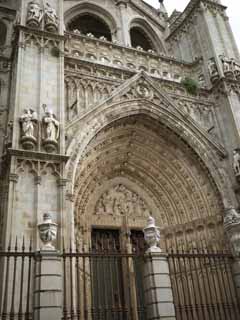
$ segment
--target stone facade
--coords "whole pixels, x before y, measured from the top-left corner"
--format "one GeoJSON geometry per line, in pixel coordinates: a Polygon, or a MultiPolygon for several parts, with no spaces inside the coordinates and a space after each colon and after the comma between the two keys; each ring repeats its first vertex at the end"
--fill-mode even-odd
{"type": "Polygon", "coordinates": [[[226,9],[219,1],[191,0],[184,11],[168,17],[162,1],[158,10],[139,0],[66,1],[50,0],[44,7],[41,1],[0,1],[0,129],[1,175],[0,199],[2,247],[6,247],[9,236],[24,236],[34,239],[34,249],[40,248],[37,226],[41,223],[43,214],[50,213],[54,223],[58,224],[59,229],[56,247],[61,250],[63,237],[76,239],[77,244],[90,244],[92,228],[117,228],[142,229],[148,216],[153,215],[161,230],[161,248],[180,247],[187,248],[200,245],[223,249],[228,247],[228,238],[224,234],[223,220],[225,212],[231,208],[239,209],[239,154],[240,58],[229,24],[226,9]]]}

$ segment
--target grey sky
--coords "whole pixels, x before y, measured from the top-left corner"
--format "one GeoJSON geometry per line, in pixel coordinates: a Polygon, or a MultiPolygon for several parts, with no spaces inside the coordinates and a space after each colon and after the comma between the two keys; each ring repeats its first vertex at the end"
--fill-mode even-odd
{"type": "MultiPolygon", "coordinates": [[[[239,48],[240,48],[240,1],[238,0],[222,0],[222,4],[223,4],[229,7],[228,8],[227,13],[230,19],[230,23],[232,27],[234,34],[236,40],[239,48]]],[[[167,10],[169,14],[175,9],[179,10],[180,11],[184,10],[187,4],[190,0],[165,0],[164,2],[167,10]]],[[[159,7],[159,0],[144,0],[147,2],[152,5],[156,7],[159,7]]]]}

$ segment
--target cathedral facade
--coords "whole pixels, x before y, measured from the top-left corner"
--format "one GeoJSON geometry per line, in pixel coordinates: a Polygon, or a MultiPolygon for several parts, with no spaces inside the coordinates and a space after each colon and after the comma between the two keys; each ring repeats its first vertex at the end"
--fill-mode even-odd
{"type": "Polygon", "coordinates": [[[65,242],[71,240],[77,248],[90,248],[96,237],[112,233],[121,247],[129,246],[125,235],[134,235],[138,238],[149,216],[154,216],[161,235],[160,246],[163,250],[177,249],[188,250],[200,247],[215,250],[230,250],[235,254],[239,254],[240,148],[240,61],[239,52],[231,30],[225,6],[218,0],[190,0],[183,12],[174,11],[169,17],[162,0],[157,9],[140,0],[0,0],[0,153],[1,157],[0,206],[1,249],[6,250],[10,239],[20,238],[31,239],[33,250],[39,250],[42,244],[38,234],[38,226],[45,220],[57,225],[58,234],[54,246],[61,251],[65,242]]]}

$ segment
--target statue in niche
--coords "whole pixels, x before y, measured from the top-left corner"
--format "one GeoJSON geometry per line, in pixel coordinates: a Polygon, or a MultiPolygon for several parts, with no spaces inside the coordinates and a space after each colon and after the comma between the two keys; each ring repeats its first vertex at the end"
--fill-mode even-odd
{"type": "Polygon", "coordinates": [[[234,172],[236,177],[239,178],[240,176],[240,153],[239,149],[235,149],[233,152],[233,166],[234,172]]]}
{"type": "Polygon", "coordinates": [[[43,17],[43,11],[40,6],[39,2],[35,1],[31,1],[28,5],[27,16],[27,24],[28,26],[37,28],[39,27],[43,17]]]}
{"type": "Polygon", "coordinates": [[[45,29],[50,32],[56,32],[58,30],[58,26],[59,22],[58,21],[58,17],[55,9],[51,7],[49,3],[46,3],[46,5],[44,9],[44,15],[45,25],[45,29]]]}
{"type": "Polygon", "coordinates": [[[43,106],[45,113],[42,120],[43,130],[43,143],[47,151],[50,152],[56,151],[56,148],[58,144],[59,132],[59,126],[60,124],[56,117],[53,113],[52,110],[48,109],[46,105],[43,105],[43,106]]]}
{"type": "Polygon", "coordinates": [[[37,113],[34,110],[30,109],[25,109],[21,117],[20,115],[19,121],[21,125],[21,142],[25,150],[26,149],[33,149],[37,141],[36,137],[35,136],[35,131],[36,125],[38,121],[37,117],[37,113]]]}
{"type": "Polygon", "coordinates": [[[212,82],[216,81],[219,77],[219,74],[216,63],[214,59],[215,58],[211,58],[208,62],[208,68],[210,76],[212,82]]]}

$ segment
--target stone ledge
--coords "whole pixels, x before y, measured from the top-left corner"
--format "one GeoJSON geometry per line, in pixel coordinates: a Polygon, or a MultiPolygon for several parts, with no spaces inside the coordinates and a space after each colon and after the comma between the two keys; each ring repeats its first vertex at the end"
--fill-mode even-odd
{"type": "Polygon", "coordinates": [[[3,155],[3,160],[5,156],[6,157],[10,157],[14,156],[24,158],[35,160],[44,160],[49,161],[49,160],[61,162],[67,162],[69,158],[69,156],[58,154],[52,154],[41,152],[35,151],[31,151],[20,149],[13,149],[9,148],[7,151],[7,154],[3,155]]]}

